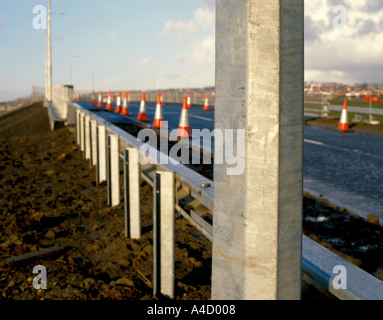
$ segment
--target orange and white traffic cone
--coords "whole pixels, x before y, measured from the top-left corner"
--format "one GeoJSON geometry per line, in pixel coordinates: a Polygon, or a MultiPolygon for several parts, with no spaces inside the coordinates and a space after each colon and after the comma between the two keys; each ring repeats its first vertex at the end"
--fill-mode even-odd
{"type": "Polygon", "coordinates": [[[179,128],[178,127],[177,137],[189,137],[191,136],[190,131],[189,120],[188,113],[187,100],[187,96],[184,96],[184,99],[180,117],[179,128]]]}
{"type": "Polygon", "coordinates": [[[146,104],[146,100],[145,91],[143,91],[142,94],[141,102],[138,115],[137,118],[137,120],[142,121],[147,121],[146,104]]]}
{"type": "Polygon", "coordinates": [[[120,113],[121,111],[121,91],[119,91],[118,94],[116,105],[116,107],[114,111],[117,113],[120,113]]]}
{"type": "Polygon", "coordinates": [[[204,105],[203,110],[208,111],[209,110],[208,97],[208,93],[206,93],[204,105]]]}
{"type": "Polygon", "coordinates": [[[344,100],[343,106],[340,118],[339,127],[338,125],[338,130],[341,131],[345,132],[349,131],[348,119],[347,112],[347,100],[344,100]]]}
{"type": "Polygon", "coordinates": [[[161,103],[161,94],[159,93],[157,97],[157,101],[155,114],[154,121],[152,127],[155,128],[160,128],[164,126],[163,119],[161,103]]]}
{"type": "Polygon", "coordinates": [[[97,107],[103,107],[102,95],[102,91],[100,91],[98,96],[98,100],[97,107]]]}
{"type": "Polygon", "coordinates": [[[93,90],[92,94],[92,98],[91,103],[92,105],[96,105],[95,97],[95,93],[93,90]]]}
{"type": "Polygon", "coordinates": [[[129,92],[128,95],[128,101],[126,102],[131,103],[131,96],[129,92]]]}
{"type": "Polygon", "coordinates": [[[80,101],[79,94],[79,92],[77,92],[76,97],[76,101],[80,101]]]}
{"type": "Polygon", "coordinates": [[[107,102],[106,109],[109,110],[113,110],[112,101],[111,102],[112,98],[112,94],[110,90],[109,92],[107,102]]]}
{"type": "Polygon", "coordinates": [[[187,108],[190,109],[191,107],[191,93],[189,93],[187,97],[187,108]]]}
{"type": "Polygon", "coordinates": [[[124,93],[123,103],[122,108],[120,113],[123,115],[129,115],[128,100],[128,94],[126,90],[124,93]]]}
{"type": "Polygon", "coordinates": [[[159,93],[160,97],[160,104],[163,105],[164,105],[163,97],[163,93],[159,93]]]}

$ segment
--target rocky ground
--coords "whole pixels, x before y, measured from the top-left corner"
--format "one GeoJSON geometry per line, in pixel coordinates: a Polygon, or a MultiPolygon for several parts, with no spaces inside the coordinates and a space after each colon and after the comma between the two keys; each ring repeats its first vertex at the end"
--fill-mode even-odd
{"type": "MultiPolygon", "coordinates": [[[[143,182],[141,197],[142,221],[142,237],[138,240],[126,239],[124,232],[123,203],[113,209],[106,206],[106,184],[95,185],[95,168],[90,168],[88,161],[83,159],[73,134],[66,128],[53,132],[49,130],[46,111],[41,104],[36,104],[29,111],[33,116],[27,117],[22,113],[0,119],[0,178],[0,299],[54,299],[87,300],[91,299],[142,300],[156,299],[152,295],[152,267],[153,263],[152,228],[152,202],[153,196],[151,187],[143,182]],[[52,256],[8,264],[5,259],[53,247],[62,248],[52,256]],[[32,270],[35,265],[43,265],[47,268],[48,290],[35,290],[32,286],[33,275],[32,270]]],[[[382,229],[377,222],[369,223],[351,215],[345,210],[306,195],[304,196],[304,233],[369,272],[383,280],[383,242],[382,229]],[[330,241],[341,236],[344,241],[330,241]]],[[[178,216],[176,222],[176,299],[195,300],[210,299],[211,254],[211,243],[184,219],[178,216]]]]}

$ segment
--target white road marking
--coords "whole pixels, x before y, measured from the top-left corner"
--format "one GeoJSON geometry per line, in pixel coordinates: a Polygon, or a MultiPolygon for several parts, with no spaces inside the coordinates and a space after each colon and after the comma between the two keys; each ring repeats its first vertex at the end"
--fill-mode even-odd
{"type": "Polygon", "coordinates": [[[332,145],[326,144],[322,142],[317,141],[308,139],[304,139],[304,142],[323,146],[345,151],[362,154],[365,155],[380,159],[383,159],[383,157],[376,155],[368,153],[362,152],[356,149],[352,149],[340,147],[332,145]]]}
{"type": "Polygon", "coordinates": [[[214,122],[214,121],[213,119],[201,116],[193,115],[189,114],[189,117],[197,118],[200,119],[212,122],[214,122]]]}

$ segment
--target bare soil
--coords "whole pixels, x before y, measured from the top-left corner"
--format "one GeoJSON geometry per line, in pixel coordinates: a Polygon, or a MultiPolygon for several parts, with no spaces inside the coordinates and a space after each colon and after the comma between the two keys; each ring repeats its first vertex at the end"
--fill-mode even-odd
{"type": "MultiPolygon", "coordinates": [[[[11,300],[33,300],[37,299],[78,300],[106,299],[119,300],[154,300],[152,293],[153,254],[152,231],[152,205],[153,195],[151,187],[143,181],[141,194],[142,236],[139,240],[125,238],[123,204],[113,208],[106,205],[106,184],[95,185],[95,167],[91,168],[88,161],[83,158],[72,133],[66,128],[51,132],[49,128],[47,114],[41,102],[29,109],[30,115],[20,114],[6,119],[7,130],[0,130],[0,249],[0,299],[11,300]],[[7,258],[41,250],[53,246],[62,247],[62,251],[53,256],[17,263],[4,263],[7,258]],[[48,271],[48,290],[35,290],[31,283],[35,276],[31,271],[35,265],[44,265],[48,271]]],[[[383,279],[383,239],[381,225],[368,223],[350,215],[343,209],[305,195],[303,224],[305,234],[369,272],[383,279]],[[328,241],[341,236],[345,241],[328,241]],[[359,249],[367,247],[367,251],[359,249]]],[[[176,216],[176,300],[205,300],[210,298],[211,256],[211,243],[183,218],[176,216]]]]}

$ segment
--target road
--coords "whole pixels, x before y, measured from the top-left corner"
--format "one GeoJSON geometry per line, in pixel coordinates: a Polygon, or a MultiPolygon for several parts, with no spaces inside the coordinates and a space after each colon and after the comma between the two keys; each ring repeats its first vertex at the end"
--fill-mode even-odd
{"type": "Polygon", "coordinates": [[[304,189],[314,195],[322,195],[332,203],[344,207],[365,218],[369,214],[374,214],[378,216],[381,223],[383,222],[383,137],[358,134],[351,132],[344,133],[333,130],[326,130],[306,125],[304,133],[304,189]]]}
{"type": "MultiPolygon", "coordinates": [[[[357,134],[352,132],[342,133],[335,130],[323,129],[305,125],[304,134],[304,147],[303,162],[304,190],[316,197],[322,197],[334,204],[343,207],[360,216],[366,218],[367,214],[374,214],[378,216],[381,223],[383,222],[383,138],[369,135],[357,134]]],[[[205,129],[214,130],[214,110],[204,111],[201,106],[193,107],[189,111],[189,121],[191,129],[205,129]]],[[[168,122],[169,132],[178,128],[181,109],[179,105],[166,105],[162,106],[164,119],[168,122]]],[[[127,118],[113,112],[100,112],[99,115],[112,123],[124,123],[127,118]]],[[[146,103],[148,119],[147,126],[151,126],[154,116],[156,104],[152,103],[146,103]]],[[[129,103],[130,118],[136,119],[140,103],[129,103]]],[[[106,109],[92,106],[89,102],[78,102],[84,107],[95,110],[106,109]]]]}

